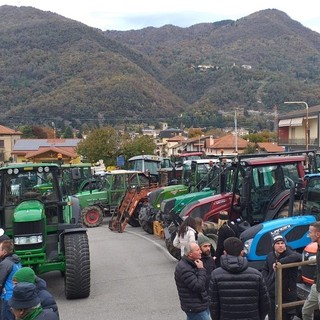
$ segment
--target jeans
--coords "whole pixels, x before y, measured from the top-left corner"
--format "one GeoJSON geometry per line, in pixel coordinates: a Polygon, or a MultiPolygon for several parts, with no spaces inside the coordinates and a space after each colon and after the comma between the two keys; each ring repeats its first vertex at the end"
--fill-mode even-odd
{"type": "Polygon", "coordinates": [[[319,301],[320,295],[318,291],[316,289],[316,284],[313,284],[311,287],[310,293],[304,303],[302,310],[302,319],[305,320],[313,320],[314,318],[314,311],[317,309],[319,309],[319,301]]]}
{"type": "Polygon", "coordinates": [[[196,313],[186,312],[187,316],[187,320],[211,320],[210,312],[208,308],[207,310],[200,312],[196,313]]]}

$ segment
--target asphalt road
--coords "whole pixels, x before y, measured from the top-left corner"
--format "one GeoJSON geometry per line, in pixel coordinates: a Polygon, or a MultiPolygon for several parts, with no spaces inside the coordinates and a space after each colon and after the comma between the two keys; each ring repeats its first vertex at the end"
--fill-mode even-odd
{"type": "Polygon", "coordinates": [[[127,227],[124,233],[113,232],[109,230],[105,221],[102,226],[88,230],[91,262],[91,294],[87,299],[67,300],[64,295],[64,281],[59,272],[52,272],[41,276],[47,281],[49,291],[54,295],[58,304],[60,315],[60,319],[65,320],[99,319],[128,320],[172,320],[185,319],[185,314],[181,311],[173,274],[177,261],[169,255],[162,240],[153,235],[149,235],[140,228],[127,227]]]}

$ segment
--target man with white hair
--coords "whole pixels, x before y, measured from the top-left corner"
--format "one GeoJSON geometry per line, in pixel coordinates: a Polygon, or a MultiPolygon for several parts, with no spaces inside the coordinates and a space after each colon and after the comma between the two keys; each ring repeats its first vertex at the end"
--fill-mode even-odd
{"type": "Polygon", "coordinates": [[[183,256],[176,266],[175,273],[175,280],[181,305],[181,309],[187,314],[187,320],[211,320],[209,309],[209,301],[208,294],[206,290],[207,273],[201,260],[201,250],[199,246],[196,242],[190,242],[185,247],[183,256]]]}

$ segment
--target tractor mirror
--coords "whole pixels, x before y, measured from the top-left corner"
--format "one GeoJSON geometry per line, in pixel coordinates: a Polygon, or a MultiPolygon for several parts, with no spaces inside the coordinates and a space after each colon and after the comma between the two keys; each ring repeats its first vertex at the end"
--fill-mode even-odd
{"type": "Polygon", "coordinates": [[[79,168],[72,168],[72,172],[71,170],[72,175],[72,179],[75,180],[79,180],[81,178],[81,174],[79,168]]]}

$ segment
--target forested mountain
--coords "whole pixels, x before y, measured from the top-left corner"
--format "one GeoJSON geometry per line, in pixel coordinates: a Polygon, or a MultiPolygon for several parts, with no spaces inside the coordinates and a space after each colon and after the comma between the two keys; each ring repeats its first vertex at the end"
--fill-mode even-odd
{"type": "Polygon", "coordinates": [[[210,122],[212,126],[223,126],[221,116],[217,115],[216,110],[231,110],[236,107],[242,107],[247,110],[271,111],[274,105],[279,105],[284,101],[300,100],[308,102],[311,106],[320,103],[320,35],[288,17],[285,13],[274,9],[259,11],[236,21],[228,20],[212,23],[204,23],[185,28],[168,25],[158,28],[151,27],[134,31],[102,31],[52,13],[26,7],[1,6],[0,14],[0,122],[15,123],[57,121],[70,120],[75,127],[81,123],[98,124],[109,124],[132,121],[150,123],[155,123],[161,119],[176,125],[180,123],[200,125],[210,122]]]}

